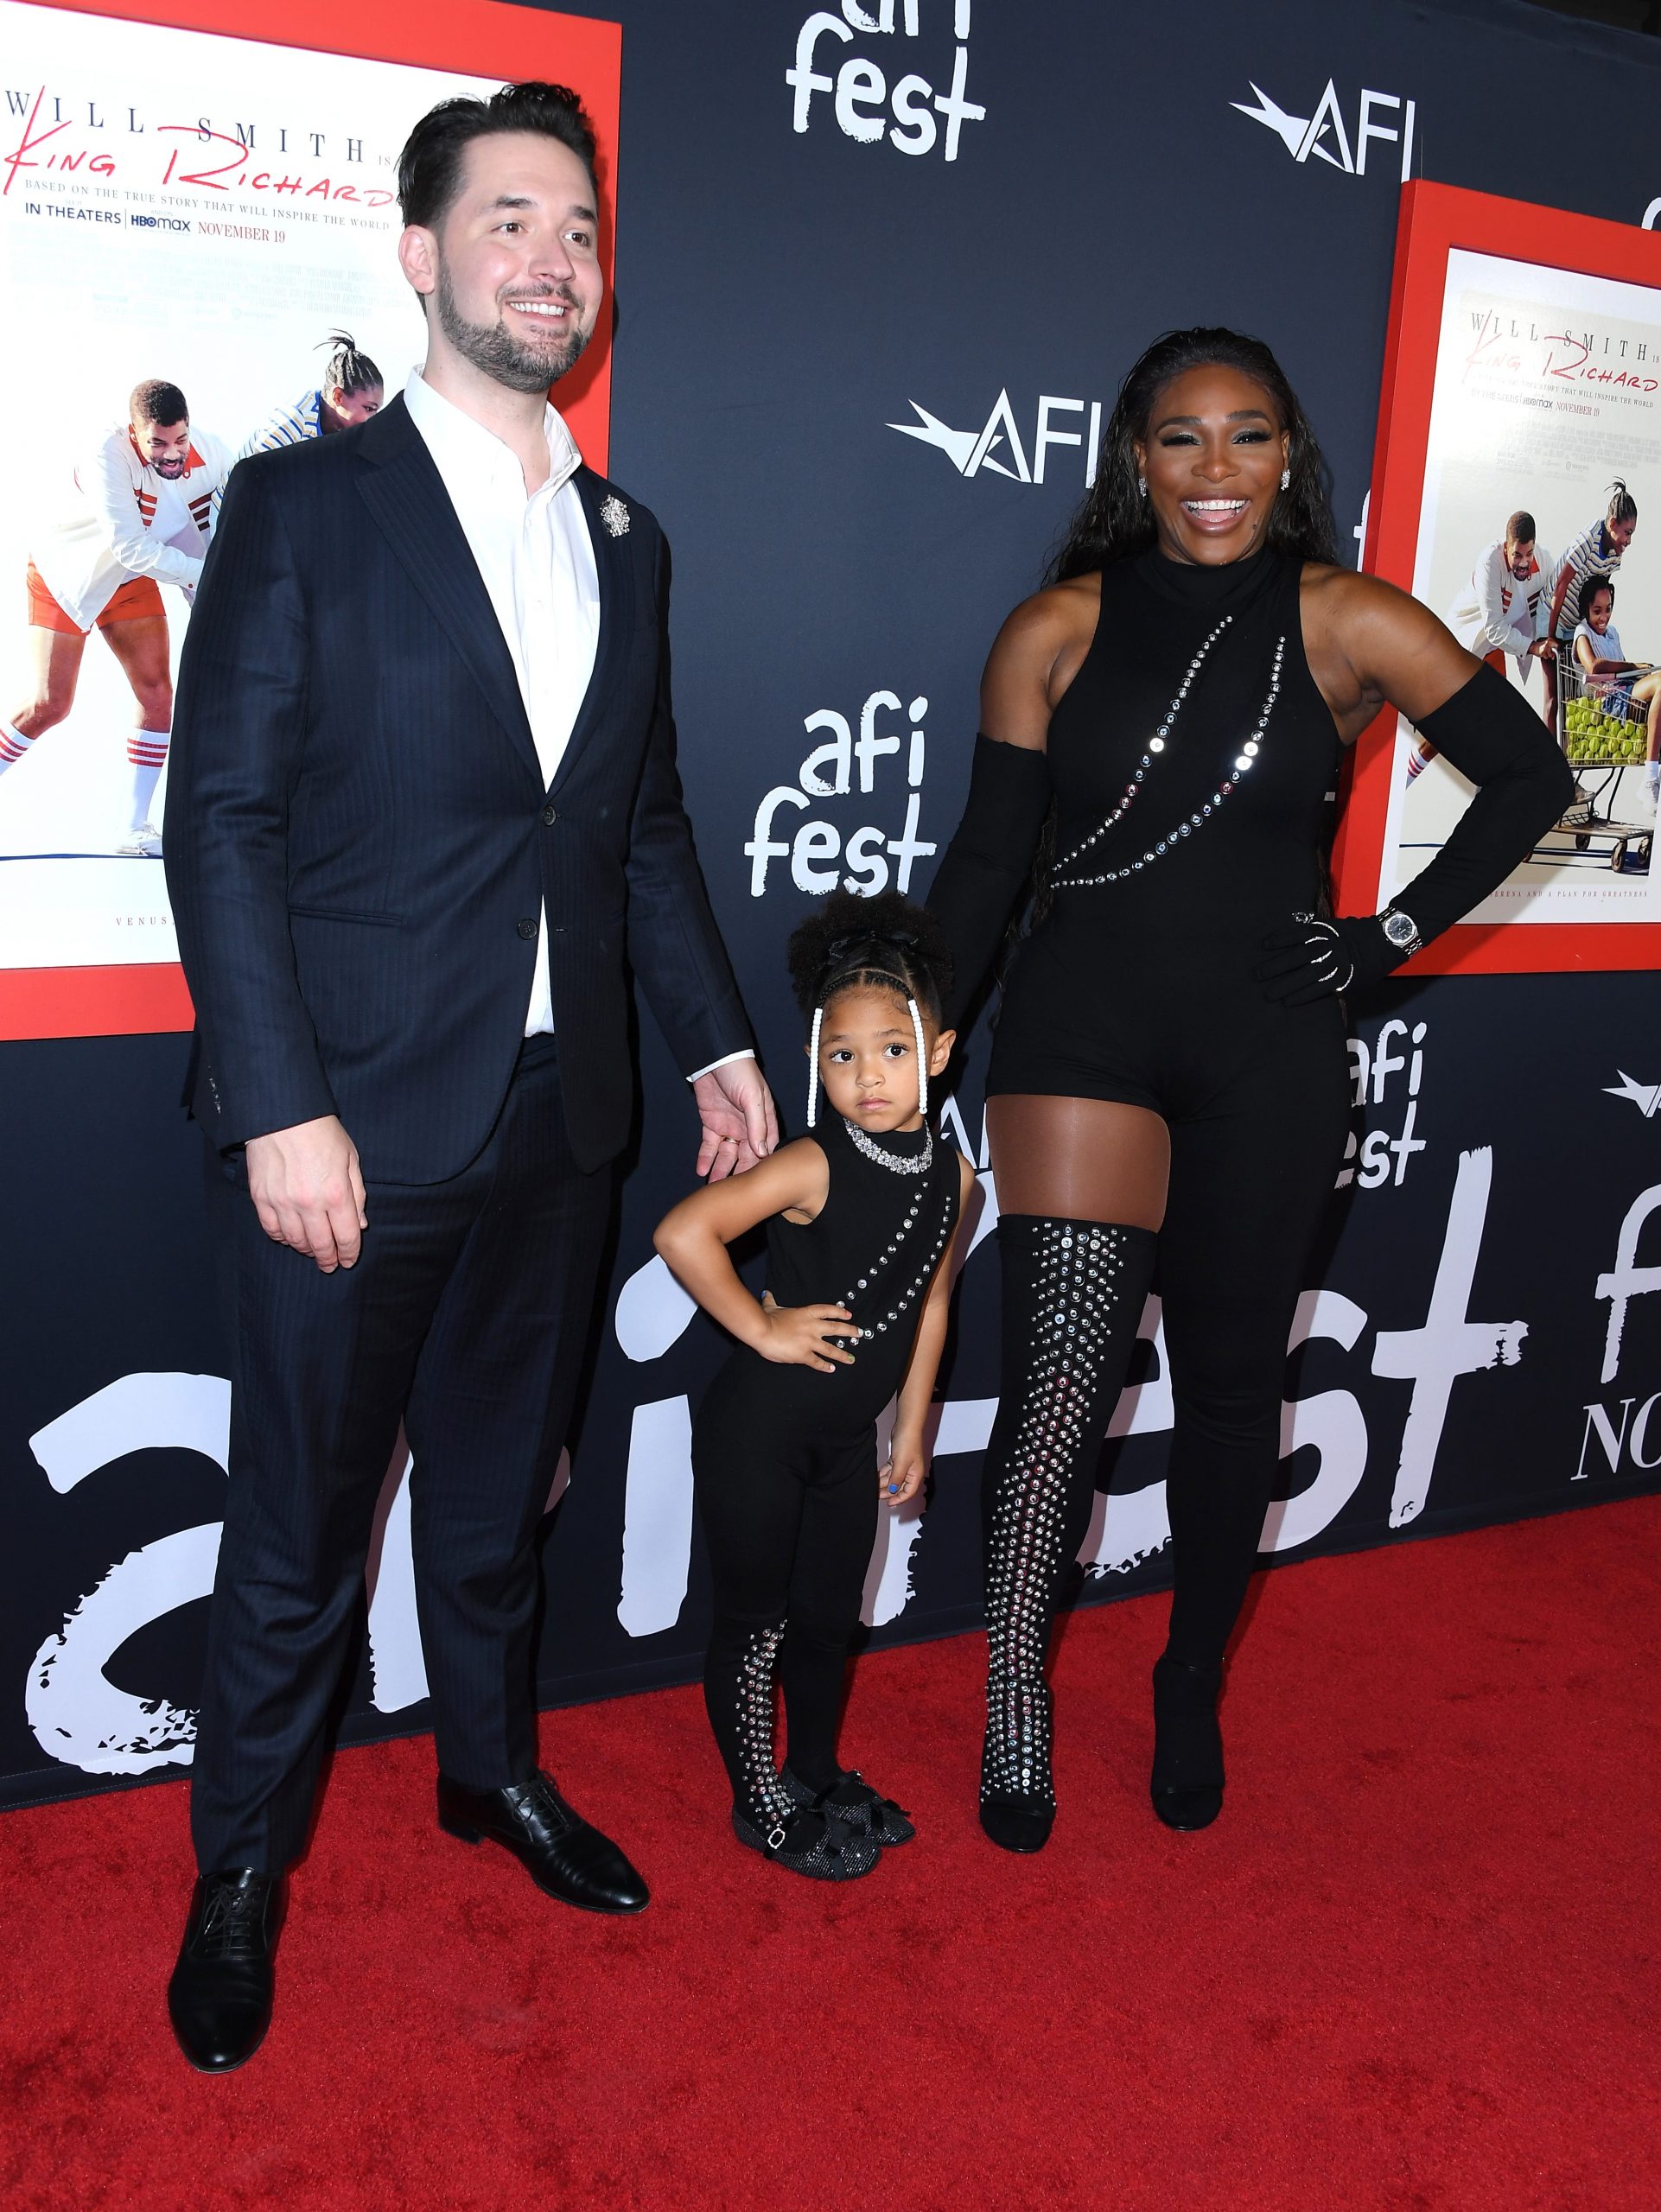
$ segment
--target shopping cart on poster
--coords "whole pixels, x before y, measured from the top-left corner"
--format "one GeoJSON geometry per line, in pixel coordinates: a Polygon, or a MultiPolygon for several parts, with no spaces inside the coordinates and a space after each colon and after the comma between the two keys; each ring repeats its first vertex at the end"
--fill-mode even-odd
{"type": "Polygon", "coordinates": [[[1622,868],[1628,841],[1650,836],[1653,824],[1623,818],[1636,793],[1646,759],[1646,717],[1616,679],[1589,677],[1569,652],[1560,649],[1557,658],[1556,734],[1576,780],[1577,798],[1556,826],[1572,837],[1577,851],[1588,851],[1596,840],[1600,859],[1607,840],[1610,866],[1622,868]]]}

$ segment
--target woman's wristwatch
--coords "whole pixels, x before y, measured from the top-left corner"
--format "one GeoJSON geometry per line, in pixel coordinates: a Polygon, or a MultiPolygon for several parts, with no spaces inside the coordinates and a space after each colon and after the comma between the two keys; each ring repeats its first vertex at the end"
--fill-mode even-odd
{"type": "Polygon", "coordinates": [[[1384,936],[1399,963],[1422,949],[1422,942],[1416,925],[1410,915],[1392,904],[1384,909],[1378,918],[1384,936]]]}

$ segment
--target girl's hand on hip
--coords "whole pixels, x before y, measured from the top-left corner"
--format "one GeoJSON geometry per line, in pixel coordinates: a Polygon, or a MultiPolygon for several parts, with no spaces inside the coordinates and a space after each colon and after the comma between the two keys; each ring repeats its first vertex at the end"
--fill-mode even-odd
{"type": "Polygon", "coordinates": [[[780,1308],[767,1292],[762,1300],[763,1332],[754,1347],[763,1357],[773,1363],[802,1364],[824,1373],[831,1373],[837,1364],[854,1364],[854,1354],[843,1348],[843,1340],[856,1339],[860,1332],[852,1325],[850,1310],[839,1305],[818,1305],[798,1308],[780,1308]]]}

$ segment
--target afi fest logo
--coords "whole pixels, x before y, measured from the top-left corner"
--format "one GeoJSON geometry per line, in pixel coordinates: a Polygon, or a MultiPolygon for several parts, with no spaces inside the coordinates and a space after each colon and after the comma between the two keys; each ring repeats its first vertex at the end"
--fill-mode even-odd
{"type": "Polygon", "coordinates": [[[921,40],[925,17],[937,34],[943,28],[946,0],[876,0],[871,8],[856,0],[843,0],[840,12],[820,10],[805,17],[797,35],[794,65],[785,71],[785,82],[793,89],[793,131],[806,134],[814,120],[816,95],[823,97],[843,134],[859,143],[879,144],[885,140],[901,153],[920,158],[941,143],[945,162],[957,161],[964,124],[984,120],[986,110],[965,99],[971,0],[951,0],[952,53],[949,90],[937,90],[930,78],[907,66],[937,49],[926,43],[924,54],[914,54],[907,44],[884,51],[889,71],[862,52],[843,52],[856,46],[856,35],[921,40]]]}
{"type": "Polygon", "coordinates": [[[971,479],[984,470],[1023,484],[1043,484],[1051,448],[1079,448],[1083,484],[1087,489],[1095,478],[1103,412],[1102,401],[1041,394],[1026,441],[1005,388],[1000,393],[983,424],[979,429],[955,429],[913,399],[908,402],[918,420],[915,423],[889,423],[885,427],[940,450],[960,476],[971,479]]]}
{"type": "MultiPolygon", "coordinates": [[[[936,853],[936,844],[918,839],[926,756],[926,696],[915,696],[903,709],[899,693],[881,688],[867,696],[857,712],[857,725],[833,708],[822,708],[804,719],[807,735],[824,737],[801,762],[795,783],[777,785],[762,797],[755,811],[752,838],[742,849],[751,862],[750,890],[753,899],[765,896],[772,861],[788,862],[792,881],[800,891],[822,895],[841,884],[849,891],[873,896],[888,887],[891,877],[901,893],[909,892],[914,862],[936,853]],[[809,812],[812,801],[848,798],[856,786],[862,799],[876,792],[878,760],[900,754],[904,746],[904,824],[894,830],[869,823],[844,832],[841,822],[809,812]],[[904,715],[906,728],[880,728],[880,724],[904,715]]],[[[899,760],[882,779],[892,796],[884,810],[892,819],[901,791],[894,789],[899,760]]]]}
{"type": "MultiPolygon", "coordinates": [[[[1632,1301],[1661,1292],[1661,1266],[1640,1263],[1638,1254],[1641,1233],[1661,1208],[1661,1185],[1641,1192],[1628,1208],[1619,1230],[1614,1265],[1596,1278],[1595,1297],[1609,1304],[1600,1383],[1603,1388],[1615,1383],[1620,1369],[1625,1333],[1632,1301]]],[[[1645,1395],[1640,1404],[1636,1391],[1621,1396],[1613,1405],[1600,1400],[1588,1403],[1576,1479],[1585,1479],[1597,1471],[1594,1445],[1601,1451],[1610,1476],[1623,1475],[1623,1458],[1633,1471],[1648,1475],[1661,1465],[1661,1443],[1651,1451],[1649,1428],[1661,1400],[1661,1391],[1645,1395]]],[[[1652,1115],[1656,1093],[1634,1087],[1611,1095],[1632,1096],[1652,1115]]]]}
{"type": "Polygon", "coordinates": [[[1305,164],[1313,157],[1353,176],[1366,175],[1370,144],[1388,143],[1400,148],[1399,178],[1403,184],[1410,179],[1416,114],[1416,100],[1366,88],[1360,92],[1352,140],[1334,83],[1329,79],[1313,114],[1307,117],[1285,111],[1254,82],[1251,85],[1256,105],[1231,101],[1232,109],[1277,134],[1298,164],[1305,164]],[[1385,115],[1394,116],[1393,123],[1379,119],[1385,115]]]}

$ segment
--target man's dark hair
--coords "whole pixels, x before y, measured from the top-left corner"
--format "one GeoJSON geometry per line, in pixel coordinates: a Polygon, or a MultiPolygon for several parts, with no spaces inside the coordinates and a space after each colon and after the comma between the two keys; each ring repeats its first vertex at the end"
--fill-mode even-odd
{"type": "Polygon", "coordinates": [[[129,417],[132,423],[152,423],[167,427],[188,420],[188,407],[184,395],[177,385],[165,379],[151,378],[138,383],[130,396],[129,417]]]}
{"type": "Polygon", "coordinates": [[[1578,614],[1581,621],[1589,621],[1590,608],[1599,593],[1606,590],[1609,593],[1613,609],[1615,590],[1613,578],[1606,573],[1595,573],[1588,576],[1581,583],[1577,596],[1578,614]]]}
{"type": "Polygon", "coordinates": [[[398,191],[404,223],[436,230],[458,194],[466,147],[478,137],[506,133],[536,133],[552,138],[576,153],[594,182],[595,140],[578,95],[568,88],[537,79],[504,86],[487,99],[460,96],[439,103],[417,123],[399,155],[398,191]]]}
{"type": "Polygon", "coordinates": [[[1537,527],[1534,516],[1530,512],[1518,510],[1511,515],[1505,525],[1505,537],[1506,542],[1517,545],[1534,543],[1537,537],[1537,527]]]}

